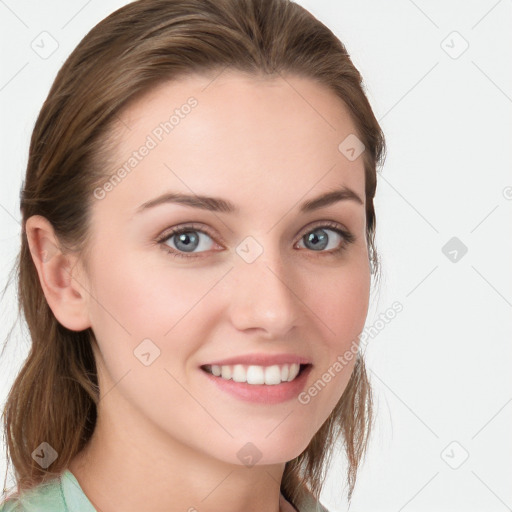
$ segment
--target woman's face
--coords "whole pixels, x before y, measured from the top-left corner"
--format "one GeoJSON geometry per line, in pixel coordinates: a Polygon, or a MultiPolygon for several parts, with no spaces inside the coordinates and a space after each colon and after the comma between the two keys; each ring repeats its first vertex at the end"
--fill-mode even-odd
{"type": "Polygon", "coordinates": [[[287,462],[301,453],[329,415],[345,390],[355,362],[344,357],[363,329],[368,307],[370,276],[366,238],[364,162],[354,141],[355,127],[344,104],[330,91],[307,79],[293,76],[269,80],[226,71],[216,78],[197,75],[162,85],[120,114],[113,168],[106,169],[107,179],[95,190],[92,209],[92,237],[88,273],[81,276],[90,322],[98,343],[95,350],[102,393],[99,415],[124,425],[135,438],[182,445],[224,462],[239,464],[287,462]],[[310,364],[292,381],[279,384],[250,384],[222,378],[231,370],[238,379],[265,379],[269,382],[286,377],[284,363],[296,361],[310,364]],[[345,189],[351,191],[344,200],[311,202],[322,195],[345,189]],[[213,370],[222,376],[209,375],[203,366],[227,361],[223,368],[213,370]],[[178,201],[164,201],[166,193],[192,197],[178,201]],[[185,232],[173,235],[172,228],[185,232]],[[338,234],[337,228],[351,235],[338,234]]]}

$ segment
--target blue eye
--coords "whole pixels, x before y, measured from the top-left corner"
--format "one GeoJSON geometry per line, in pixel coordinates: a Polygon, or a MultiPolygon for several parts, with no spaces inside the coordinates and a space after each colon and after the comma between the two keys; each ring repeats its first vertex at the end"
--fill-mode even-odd
{"type": "Polygon", "coordinates": [[[353,236],[349,233],[336,227],[331,229],[327,226],[319,226],[310,231],[300,239],[306,244],[310,244],[310,248],[315,252],[321,251],[324,252],[325,248],[330,249],[329,253],[331,254],[342,250],[346,248],[347,244],[353,242],[353,236]],[[336,236],[329,235],[328,232],[334,232],[336,236]],[[341,246],[339,244],[339,239],[343,242],[341,246]],[[336,238],[339,238],[338,242],[336,242],[336,238]]]}
{"type": "Polygon", "coordinates": [[[200,257],[192,252],[197,249],[203,249],[200,252],[210,249],[208,242],[204,242],[198,234],[205,236],[211,240],[212,240],[212,236],[206,230],[200,229],[196,224],[191,224],[175,228],[166,233],[156,241],[163,246],[161,247],[173,256],[177,257],[192,258],[200,257]],[[169,246],[167,241],[172,241],[175,248],[169,246]]]}
{"type": "MultiPolygon", "coordinates": [[[[174,257],[193,258],[201,257],[195,252],[207,252],[214,245],[213,238],[204,228],[200,230],[195,224],[185,225],[186,226],[177,227],[166,233],[156,241],[162,246],[162,248],[174,257]],[[212,242],[201,240],[203,236],[212,242]],[[174,247],[170,247],[168,241],[172,241],[174,247]]],[[[338,254],[345,250],[349,245],[355,241],[355,237],[349,232],[339,227],[337,223],[325,223],[310,229],[301,236],[299,242],[303,241],[307,248],[326,256],[338,254]],[[334,236],[328,233],[334,233],[334,236]]]]}
{"type": "Polygon", "coordinates": [[[210,238],[207,234],[202,231],[196,230],[181,230],[170,234],[166,239],[167,240],[171,239],[175,245],[177,250],[181,252],[190,253],[198,249],[209,249],[204,247],[206,245],[198,234],[206,235],[210,238]]]}

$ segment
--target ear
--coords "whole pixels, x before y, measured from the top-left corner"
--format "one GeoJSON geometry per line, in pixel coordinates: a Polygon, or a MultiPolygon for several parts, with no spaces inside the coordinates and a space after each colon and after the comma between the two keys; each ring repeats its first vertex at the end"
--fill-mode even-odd
{"type": "Polygon", "coordinates": [[[25,229],[30,250],[39,278],[41,286],[49,306],[60,324],[73,331],[81,331],[91,326],[88,311],[88,293],[81,285],[83,277],[79,276],[77,267],[78,256],[68,251],[64,252],[51,224],[46,218],[39,215],[35,215],[27,219],[25,229]]]}

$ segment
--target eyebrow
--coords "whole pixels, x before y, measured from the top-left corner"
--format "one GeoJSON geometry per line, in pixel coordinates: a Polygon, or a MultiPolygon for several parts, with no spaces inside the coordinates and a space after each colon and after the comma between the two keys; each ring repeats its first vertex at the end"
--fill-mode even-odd
{"type": "MultiPolygon", "coordinates": [[[[201,195],[190,195],[179,193],[168,192],[144,203],[136,209],[136,213],[140,213],[161,204],[174,203],[214,212],[229,213],[238,213],[240,209],[231,202],[225,199],[201,195]]],[[[350,200],[362,205],[365,204],[358,194],[348,187],[344,186],[336,190],[328,192],[302,203],[299,210],[302,213],[306,213],[327,207],[337,202],[350,200]]]]}

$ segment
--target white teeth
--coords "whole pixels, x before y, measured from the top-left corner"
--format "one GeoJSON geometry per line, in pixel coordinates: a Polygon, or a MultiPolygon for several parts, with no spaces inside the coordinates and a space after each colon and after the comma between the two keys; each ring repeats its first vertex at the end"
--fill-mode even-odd
{"type": "Polygon", "coordinates": [[[230,366],[222,366],[221,368],[221,372],[222,378],[230,380],[228,379],[230,379],[232,375],[232,371],[230,366]]]}
{"type": "MultiPolygon", "coordinates": [[[[249,366],[246,373],[246,379],[247,383],[256,385],[260,385],[265,384],[265,372],[262,367],[256,366],[249,366]]],[[[280,381],[280,374],[279,379],[280,381]]]]}
{"type": "Polygon", "coordinates": [[[243,366],[241,365],[234,365],[233,370],[232,379],[236,382],[245,382],[246,380],[246,373],[243,366]]]}
{"type": "MultiPolygon", "coordinates": [[[[264,375],[264,383],[268,385],[276,385],[282,382],[281,375],[281,369],[278,365],[274,365],[266,368],[264,373],[261,371],[262,378],[264,375]]],[[[249,378],[249,370],[248,373],[248,383],[252,383],[249,378]]],[[[262,368],[260,367],[252,366],[254,367],[249,368],[262,368]]]]}
{"type": "Polygon", "coordinates": [[[294,380],[298,374],[300,370],[300,365],[298,364],[291,364],[289,368],[289,372],[288,379],[286,380],[290,381],[294,380]]]}
{"type": "Polygon", "coordinates": [[[211,365],[211,373],[215,376],[220,377],[227,380],[231,379],[237,382],[245,382],[252,385],[276,385],[282,382],[290,382],[296,378],[300,370],[300,364],[292,363],[294,364],[274,365],[266,367],[255,365],[246,366],[238,364],[232,366],[228,365],[218,366],[220,365],[211,365]]]}

